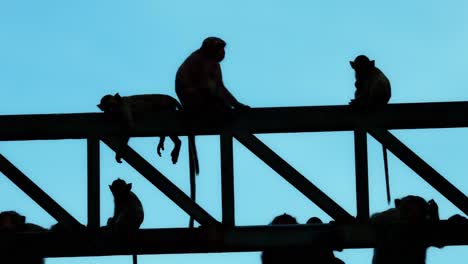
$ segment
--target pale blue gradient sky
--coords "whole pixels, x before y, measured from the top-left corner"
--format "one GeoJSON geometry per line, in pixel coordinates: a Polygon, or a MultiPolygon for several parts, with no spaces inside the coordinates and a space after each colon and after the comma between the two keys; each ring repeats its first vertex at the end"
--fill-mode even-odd
{"type": "MultiPolygon", "coordinates": [[[[149,93],[164,93],[174,96],[174,78],[178,65],[209,36],[219,36],[227,41],[227,55],[222,67],[226,85],[239,100],[254,107],[322,105],[347,104],[354,92],[354,77],[348,61],[363,53],[372,58],[392,81],[392,102],[468,101],[468,15],[468,2],[462,0],[444,1],[427,0],[423,1],[275,1],[269,0],[239,1],[148,1],[89,1],[32,1],[0,1],[0,86],[3,90],[0,114],[97,112],[96,105],[102,95],[115,92],[125,95],[149,93]]],[[[262,140],[351,213],[355,215],[354,159],[352,133],[328,133],[258,135],[262,140]]],[[[78,219],[86,223],[86,143],[81,140],[64,141],[0,142],[1,152],[78,219]]],[[[328,217],[242,146],[235,142],[236,223],[240,225],[267,224],[277,214],[288,212],[304,223],[312,214],[328,221],[328,217]]],[[[443,130],[393,131],[397,136],[466,194],[468,189],[466,159],[468,152],[468,129],[447,129],[443,130]]],[[[116,164],[110,150],[102,144],[102,224],[113,213],[112,197],[106,185],[119,176],[133,183],[134,190],[145,206],[144,228],[187,226],[188,216],[126,164],[116,164]]],[[[197,137],[202,174],[198,178],[198,202],[218,220],[221,216],[219,165],[219,139],[215,137],[197,137]]],[[[460,212],[391,154],[389,156],[393,197],[415,194],[438,201],[442,219],[460,212]]],[[[162,159],[155,155],[156,139],[132,139],[131,145],[182,189],[188,191],[188,165],[185,137],[181,157],[176,167],[171,164],[168,150],[162,159]]],[[[25,215],[29,221],[48,227],[54,223],[53,219],[4,177],[0,177],[0,210],[16,210],[25,215]]],[[[259,253],[238,253],[234,254],[209,254],[141,256],[138,263],[260,263],[259,253]]],[[[369,162],[371,212],[387,209],[380,146],[369,138],[369,162]]],[[[428,264],[462,263],[468,259],[468,246],[428,250],[428,264]]],[[[131,263],[131,256],[95,258],[47,259],[48,264],[75,263],[117,264],[131,263]]],[[[336,254],[349,264],[371,263],[372,250],[344,250],[336,254]]],[[[173,148],[169,140],[166,147],[173,148]]]]}

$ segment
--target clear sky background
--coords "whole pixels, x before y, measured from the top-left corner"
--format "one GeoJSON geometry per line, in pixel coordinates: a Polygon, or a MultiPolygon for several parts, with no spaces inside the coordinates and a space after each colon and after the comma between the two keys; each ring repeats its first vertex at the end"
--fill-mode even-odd
{"type": "MultiPolygon", "coordinates": [[[[209,1],[205,0],[137,1],[103,0],[59,1],[5,0],[0,2],[0,86],[3,92],[0,114],[73,113],[98,111],[96,105],[104,94],[118,92],[122,95],[161,93],[175,96],[174,81],[177,68],[188,55],[200,46],[206,36],[219,36],[227,42],[226,57],[222,64],[225,84],[240,101],[253,107],[332,105],[347,104],[354,94],[354,76],[348,62],[360,54],[367,54],[386,73],[392,84],[392,103],[451,101],[468,101],[468,2],[463,0],[441,1],[368,1],[281,1],[265,0],[209,1]]],[[[351,132],[258,135],[263,141],[352,214],[356,213],[354,175],[353,136],[351,132]]],[[[86,223],[86,143],[83,139],[58,141],[0,142],[0,151],[82,223],[86,223]]],[[[240,225],[268,224],[274,216],[287,212],[303,223],[312,215],[327,221],[331,219],[240,144],[235,141],[235,167],[236,223],[240,225]]],[[[113,209],[112,197],[107,187],[117,176],[133,183],[134,191],[142,200],[145,210],[143,228],[186,227],[189,217],[128,165],[115,163],[113,153],[102,144],[101,175],[101,224],[105,224],[113,209]]],[[[400,139],[466,194],[468,190],[467,164],[468,148],[468,129],[392,131],[400,139]]],[[[221,220],[219,138],[214,136],[197,137],[201,172],[198,181],[198,202],[217,219],[221,220]]],[[[393,198],[414,194],[437,201],[443,219],[460,211],[434,190],[390,153],[389,160],[393,198]]],[[[185,137],[179,163],[174,166],[170,160],[171,141],[167,141],[164,156],[160,158],[155,155],[157,140],[153,138],[131,139],[131,145],[184,191],[189,191],[187,148],[185,137]]],[[[15,210],[26,216],[28,221],[49,227],[56,221],[4,177],[0,177],[0,210],[15,210]]],[[[260,263],[260,253],[254,253],[139,256],[139,264],[160,263],[260,263]]],[[[371,213],[387,209],[380,144],[368,137],[371,213]]],[[[427,264],[467,263],[468,247],[447,247],[442,249],[429,248],[427,264]]],[[[65,258],[47,259],[46,264],[76,263],[85,264],[131,263],[131,256],[94,258],[65,258]]],[[[336,252],[348,264],[371,263],[372,249],[336,252]]]]}

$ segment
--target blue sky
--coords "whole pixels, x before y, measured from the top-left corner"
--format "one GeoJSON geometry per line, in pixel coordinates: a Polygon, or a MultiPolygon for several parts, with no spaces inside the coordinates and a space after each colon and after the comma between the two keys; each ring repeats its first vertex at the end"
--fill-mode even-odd
{"type": "MultiPolygon", "coordinates": [[[[354,94],[354,77],[348,61],[360,54],[367,54],[386,73],[392,84],[392,103],[448,101],[468,101],[468,67],[468,2],[462,0],[444,1],[363,1],[275,1],[269,0],[239,1],[148,1],[89,1],[32,1],[0,1],[0,86],[3,90],[0,114],[71,113],[99,111],[95,106],[103,94],[118,92],[122,95],[161,93],[175,96],[174,79],[178,65],[209,36],[219,36],[227,42],[226,57],[222,64],[225,84],[240,101],[254,107],[329,105],[347,104],[354,94]]],[[[86,142],[82,140],[0,142],[1,152],[79,220],[86,223],[86,142]]],[[[355,214],[353,137],[351,132],[259,135],[262,140],[351,213],[355,214]]],[[[267,224],[276,215],[287,211],[303,223],[313,214],[328,222],[328,217],[236,141],[234,146],[235,162],[236,221],[238,225],[267,224]]],[[[144,228],[183,227],[188,223],[187,215],[125,163],[120,165],[115,163],[111,151],[102,144],[101,224],[113,213],[112,197],[106,186],[118,177],[131,181],[145,208],[144,228]]],[[[392,131],[400,139],[466,194],[468,189],[466,158],[468,154],[468,129],[392,131]]],[[[197,137],[201,169],[198,185],[199,203],[217,219],[221,219],[219,147],[219,138],[214,137],[197,137]]],[[[442,219],[460,212],[390,153],[389,159],[393,197],[415,194],[438,201],[442,219]]],[[[185,137],[179,163],[173,167],[167,150],[162,158],[155,156],[156,138],[131,139],[130,144],[184,191],[188,191],[188,163],[185,137]]],[[[53,219],[4,177],[0,177],[0,210],[16,210],[25,215],[29,221],[48,227],[54,223],[53,219]]],[[[260,263],[259,253],[238,253],[234,254],[209,254],[141,256],[138,263],[260,263]]],[[[369,164],[371,213],[387,209],[380,146],[369,136],[369,164]]],[[[443,249],[429,249],[427,264],[457,263],[468,258],[468,247],[447,247],[443,249]]],[[[74,263],[118,264],[131,262],[130,256],[95,258],[48,259],[47,264],[74,263]]],[[[335,254],[350,264],[371,263],[372,249],[348,250],[335,254]]],[[[172,149],[171,141],[166,141],[167,149],[172,149]]]]}

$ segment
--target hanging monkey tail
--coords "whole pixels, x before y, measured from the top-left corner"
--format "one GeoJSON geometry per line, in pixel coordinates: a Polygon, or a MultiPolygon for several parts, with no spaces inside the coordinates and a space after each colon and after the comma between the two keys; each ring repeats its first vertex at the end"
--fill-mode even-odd
{"type": "Polygon", "coordinates": [[[382,145],[383,157],[384,163],[385,177],[386,185],[386,189],[387,201],[389,205],[391,200],[390,185],[390,180],[389,175],[388,162],[387,151],[386,147],[382,145]]]}
{"type": "MultiPolygon", "coordinates": [[[[195,203],[196,199],[196,177],[199,173],[199,167],[198,158],[195,140],[195,136],[189,134],[188,139],[189,154],[190,186],[190,197],[195,203]]],[[[194,220],[192,216],[190,216],[189,225],[190,229],[194,227],[194,220]]]]}

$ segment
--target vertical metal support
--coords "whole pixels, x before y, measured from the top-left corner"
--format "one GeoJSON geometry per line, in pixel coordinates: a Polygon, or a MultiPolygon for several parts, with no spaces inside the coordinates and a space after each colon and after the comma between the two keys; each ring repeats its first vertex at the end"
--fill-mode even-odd
{"type": "MultiPolygon", "coordinates": [[[[189,136],[188,143],[189,164],[189,168],[190,188],[190,197],[194,203],[195,201],[196,203],[196,177],[195,166],[193,157],[193,153],[195,150],[190,142],[190,138],[189,136]]],[[[194,218],[191,214],[190,216],[189,223],[189,228],[193,228],[194,226],[194,222],[195,222],[194,218]]]]}
{"type": "Polygon", "coordinates": [[[230,226],[235,226],[234,193],[234,182],[233,159],[233,138],[232,134],[223,133],[220,135],[221,163],[221,170],[222,204],[222,221],[223,225],[230,226]]]}
{"type": "Polygon", "coordinates": [[[367,135],[365,129],[357,128],[354,132],[355,156],[356,189],[357,215],[357,221],[367,221],[369,218],[369,198],[368,175],[368,169],[367,146],[367,135]]]}
{"type": "Polygon", "coordinates": [[[87,139],[87,161],[88,183],[88,228],[98,229],[100,225],[100,140],[96,137],[91,137],[87,139]]]}

